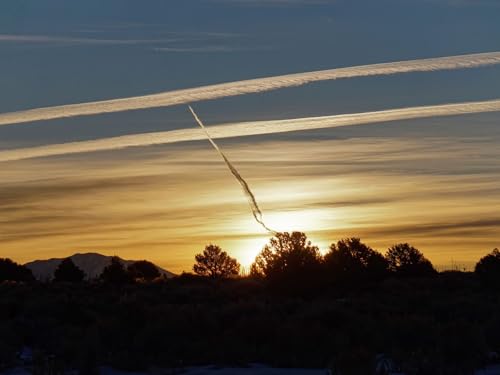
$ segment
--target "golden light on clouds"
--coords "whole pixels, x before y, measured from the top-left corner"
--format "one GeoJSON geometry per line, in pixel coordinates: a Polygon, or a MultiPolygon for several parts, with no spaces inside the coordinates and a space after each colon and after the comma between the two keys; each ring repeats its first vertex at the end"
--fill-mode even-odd
{"type": "MultiPolygon", "coordinates": [[[[500,181],[499,151],[495,141],[485,138],[356,138],[340,140],[270,140],[236,144],[226,141],[222,146],[251,186],[261,206],[266,222],[278,231],[302,230],[325,252],[330,243],[347,236],[358,236],[381,252],[398,240],[412,242],[437,264],[449,264],[451,260],[473,262],[498,244],[500,181]]],[[[40,258],[68,256],[76,252],[95,251],[133,259],[147,258],[174,272],[190,271],[195,254],[209,243],[218,243],[247,268],[270,236],[253,220],[242,191],[217,156],[205,142],[183,145],[173,145],[124,151],[2,163],[0,170],[0,256],[9,256],[20,262],[40,258]]]]}

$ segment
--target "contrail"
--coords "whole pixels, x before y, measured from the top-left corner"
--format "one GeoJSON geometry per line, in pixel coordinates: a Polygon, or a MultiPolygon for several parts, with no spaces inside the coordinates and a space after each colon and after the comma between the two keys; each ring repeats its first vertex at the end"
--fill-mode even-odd
{"type": "MultiPolygon", "coordinates": [[[[213,126],[208,128],[213,139],[271,134],[319,129],[361,125],[402,120],[493,112],[500,111],[500,99],[495,100],[415,107],[369,112],[328,116],[279,120],[236,123],[213,126]]],[[[147,133],[121,136],[88,141],[73,142],[0,151],[0,162],[20,160],[32,158],[121,149],[129,147],[146,146],[204,140],[206,136],[201,129],[180,129],[170,131],[147,133]]]]}
{"type": "Polygon", "coordinates": [[[205,132],[206,136],[212,145],[222,158],[233,175],[238,181],[242,187],[244,192],[248,199],[251,209],[253,215],[256,221],[267,231],[275,235],[277,232],[269,228],[264,222],[262,213],[254,195],[251,190],[249,186],[245,180],[236,169],[218,146],[213,140],[208,131],[191,106],[189,108],[196,121],[203,130],[205,132]]]}
{"type": "Polygon", "coordinates": [[[99,114],[170,106],[220,98],[269,91],[289,87],[299,86],[314,82],[347,78],[381,75],[389,75],[401,73],[461,69],[500,64],[500,52],[485,53],[394,62],[367,65],[277,76],[211,85],[194,88],[171,91],[148,95],[83,103],[40,108],[8,113],[0,114],[0,125],[6,125],[79,116],[99,114]]]}

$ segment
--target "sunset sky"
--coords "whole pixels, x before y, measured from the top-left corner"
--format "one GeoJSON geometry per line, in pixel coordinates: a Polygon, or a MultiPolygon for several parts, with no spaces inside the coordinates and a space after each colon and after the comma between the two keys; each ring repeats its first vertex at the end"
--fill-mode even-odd
{"type": "MultiPolygon", "coordinates": [[[[306,0],[93,0],[74,2],[63,0],[5,0],[0,3],[0,115],[14,111],[135,96],[255,78],[387,62],[500,51],[500,3],[488,0],[306,0]]],[[[194,141],[1,162],[2,152],[127,135],[197,128],[186,104],[174,106],[41,121],[0,126],[0,257],[9,257],[22,263],[32,260],[68,256],[78,252],[97,252],[129,259],[149,259],[173,272],[189,271],[197,254],[208,243],[217,243],[247,267],[270,237],[253,219],[242,190],[207,140],[194,141]]],[[[223,139],[217,141],[253,189],[268,225],[279,231],[303,230],[324,252],[332,241],[356,235],[382,253],[395,242],[410,242],[440,267],[469,266],[500,243],[500,111],[456,116],[428,118],[223,139]]],[[[253,121],[296,119],[411,107],[500,99],[500,64],[476,68],[342,79],[271,91],[197,102],[192,104],[207,126],[253,121]]]]}

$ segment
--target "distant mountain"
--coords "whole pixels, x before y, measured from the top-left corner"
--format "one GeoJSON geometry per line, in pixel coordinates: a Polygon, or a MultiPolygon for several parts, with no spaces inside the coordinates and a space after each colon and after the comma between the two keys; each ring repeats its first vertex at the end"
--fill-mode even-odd
{"type": "MultiPolygon", "coordinates": [[[[89,279],[92,279],[100,276],[105,267],[110,264],[112,257],[96,253],[87,253],[83,254],[77,254],[70,256],[75,265],[84,271],[89,279]]],[[[54,259],[42,260],[37,260],[24,265],[31,270],[36,278],[40,280],[48,280],[52,279],[55,271],[64,258],[52,258],[54,259]]],[[[157,266],[156,266],[161,274],[169,278],[175,276],[174,274],[157,266]]],[[[135,262],[135,260],[126,260],[119,258],[126,268],[131,264],[135,262]]]]}

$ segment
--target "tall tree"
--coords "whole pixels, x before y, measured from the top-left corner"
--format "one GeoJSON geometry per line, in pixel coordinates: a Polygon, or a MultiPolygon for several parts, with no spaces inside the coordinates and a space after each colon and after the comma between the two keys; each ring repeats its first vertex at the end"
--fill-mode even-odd
{"type": "Polygon", "coordinates": [[[301,278],[309,276],[320,268],[321,258],[318,247],[313,245],[304,232],[283,233],[278,233],[266,244],[261,252],[256,258],[251,267],[251,274],[264,276],[269,279],[276,280],[282,279],[290,281],[291,278],[301,278]]]}
{"type": "Polygon", "coordinates": [[[217,245],[211,244],[207,245],[202,253],[195,256],[196,263],[193,267],[193,271],[197,274],[203,276],[207,276],[213,278],[226,278],[231,276],[235,276],[239,274],[240,266],[236,259],[232,258],[217,245]]]}
{"type": "Polygon", "coordinates": [[[330,246],[330,251],[324,256],[325,266],[331,278],[356,282],[364,280],[374,280],[383,278],[386,274],[388,269],[388,264],[384,256],[365,244],[358,238],[353,237],[341,240],[330,246]]]}
{"type": "Polygon", "coordinates": [[[130,282],[132,278],[129,272],[125,268],[122,262],[119,257],[113,256],[111,260],[110,264],[105,268],[100,276],[101,281],[111,284],[124,284],[130,282]]]}
{"type": "Polygon", "coordinates": [[[389,265],[389,270],[397,275],[408,277],[413,277],[426,276],[436,274],[436,271],[431,263],[419,250],[407,243],[400,243],[389,248],[385,256],[389,265]]]}
{"type": "Polygon", "coordinates": [[[127,269],[133,279],[140,280],[151,281],[161,276],[159,271],[157,267],[152,263],[143,259],[142,261],[137,261],[130,265],[127,269]]]}
{"type": "Polygon", "coordinates": [[[78,283],[83,281],[86,275],[85,275],[84,271],[77,267],[74,263],[71,258],[66,258],[61,262],[57,268],[54,273],[54,282],[65,282],[78,283]]]}
{"type": "Polygon", "coordinates": [[[500,250],[496,247],[491,253],[480,259],[480,261],[476,264],[475,269],[475,273],[484,284],[485,285],[491,287],[500,288],[500,250]]]}

